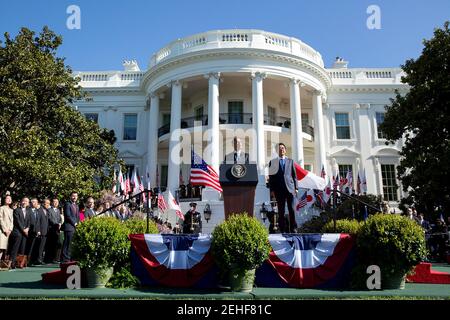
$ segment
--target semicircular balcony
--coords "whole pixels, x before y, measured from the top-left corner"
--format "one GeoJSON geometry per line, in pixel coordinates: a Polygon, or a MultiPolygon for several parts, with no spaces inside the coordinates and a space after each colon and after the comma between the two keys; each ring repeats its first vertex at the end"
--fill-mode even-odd
{"type": "Polygon", "coordinates": [[[311,62],[323,68],[324,64],[320,53],[298,39],[283,35],[262,30],[246,29],[230,29],[228,30],[215,30],[192,35],[173,41],[155,53],[151,58],[149,64],[150,69],[166,61],[175,59],[180,56],[191,54],[201,51],[208,50],[227,50],[232,49],[255,50],[263,50],[282,53],[311,62]]]}

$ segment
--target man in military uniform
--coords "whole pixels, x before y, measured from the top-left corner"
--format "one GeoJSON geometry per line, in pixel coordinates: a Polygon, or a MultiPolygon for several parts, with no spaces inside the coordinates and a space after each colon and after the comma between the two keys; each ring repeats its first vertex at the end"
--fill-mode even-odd
{"type": "Polygon", "coordinates": [[[196,210],[197,204],[195,203],[190,203],[190,210],[184,215],[183,233],[188,234],[197,234],[202,232],[202,227],[201,214],[197,211],[196,210]]]}

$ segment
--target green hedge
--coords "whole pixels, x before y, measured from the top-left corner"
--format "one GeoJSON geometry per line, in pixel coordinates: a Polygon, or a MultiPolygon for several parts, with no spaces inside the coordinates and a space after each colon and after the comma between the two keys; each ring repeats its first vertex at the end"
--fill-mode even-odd
{"type": "Polygon", "coordinates": [[[353,220],[344,219],[340,220],[336,220],[336,231],[334,228],[334,221],[330,221],[324,225],[322,229],[322,233],[346,233],[356,235],[359,233],[361,227],[362,227],[363,223],[356,220],[353,220]]]}
{"type": "MultiPolygon", "coordinates": [[[[125,221],[125,225],[128,229],[129,230],[129,234],[139,234],[146,233],[147,225],[147,221],[146,219],[136,218],[132,218],[125,221]]],[[[158,233],[158,229],[155,222],[151,220],[149,222],[149,233],[152,234],[156,234],[158,233]]]]}

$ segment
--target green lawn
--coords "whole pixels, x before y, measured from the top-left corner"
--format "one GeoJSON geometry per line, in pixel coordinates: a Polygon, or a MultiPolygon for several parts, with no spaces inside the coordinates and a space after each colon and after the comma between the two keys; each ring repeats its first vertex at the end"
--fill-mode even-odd
{"type": "MultiPolygon", "coordinates": [[[[58,268],[54,266],[32,267],[20,270],[0,272],[0,299],[34,299],[38,298],[51,299],[162,299],[250,299],[254,300],[261,299],[387,299],[450,299],[450,285],[439,285],[407,283],[405,290],[365,291],[348,291],[326,290],[279,288],[256,288],[250,293],[235,293],[210,290],[162,288],[135,288],[120,290],[107,288],[101,289],[87,289],[71,290],[58,286],[45,284],[41,280],[41,274],[58,268]]],[[[450,271],[450,266],[445,264],[436,265],[433,269],[440,271],[450,271]]]]}

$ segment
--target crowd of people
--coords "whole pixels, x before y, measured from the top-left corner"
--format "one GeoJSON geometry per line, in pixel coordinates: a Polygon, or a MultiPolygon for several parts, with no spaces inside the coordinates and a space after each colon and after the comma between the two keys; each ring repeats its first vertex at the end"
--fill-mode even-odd
{"type": "Polygon", "coordinates": [[[11,195],[6,195],[2,200],[0,208],[0,267],[7,269],[23,268],[28,265],[41,265],[50,263],[70,262],[70,245],[77,226],[81,222],[94,216],[111,217],[124,221],[133,216],[134,212],[124,204],[115,206],[113,201],[101,201],[89,196],[83,204],[78,204],[78,196],[77,192],[72,192],[69,200],[61,206],[58,198],[40,200],[36,198],[23,197],[20,201],[13,201],[11,195]]]}
{"type": "Polygon", "coordinates": [[[424,213],[418,213],[414,206],[406,209],[406,216],[410,219],[416,221],[423,229],[425,233],[425,237],[427,244],[429,252],[429,259],[435,261],[440,261],[444,262],[447,261],[447,254],[450,254],[449,249],[450,248],[449,235],[450,217],[448,217],[448,223],[445,222],[442,216],[437,218],[434,222],[430,222],[424,218],[424,213]]]}

